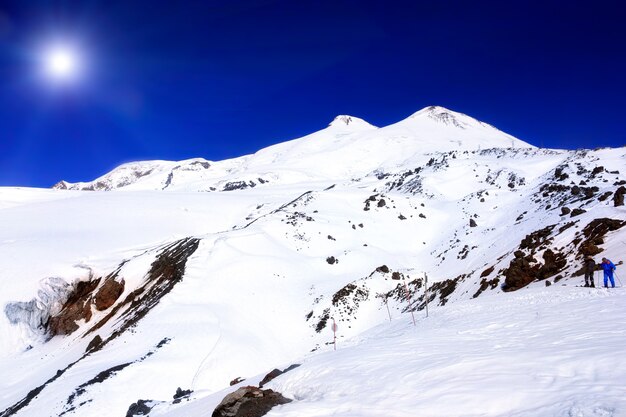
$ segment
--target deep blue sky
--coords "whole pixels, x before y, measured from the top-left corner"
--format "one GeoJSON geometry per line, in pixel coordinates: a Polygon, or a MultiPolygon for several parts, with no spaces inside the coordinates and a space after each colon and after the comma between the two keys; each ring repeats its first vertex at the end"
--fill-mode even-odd
{"type": "Polygon", "coordinates": [[[432,103],[471,115],[534,145],[568,149],[626,145],[626,14],[619,1],[340,1],[209,1],[110,0],[72,1],[0,0],[0,185],[49,187],[62,178],[71,182],[92,180],[122,163],[135,160],[202,158],[218,160],[250,153],[268,145],[301,136],[323,128],[338,114],[352,114],[380,126],[398,121],[432,103]],[[55,36],[73,40],[87,56],[85,76],[75,84],[51,87],[38,78],[37,48],[55,36]]]}

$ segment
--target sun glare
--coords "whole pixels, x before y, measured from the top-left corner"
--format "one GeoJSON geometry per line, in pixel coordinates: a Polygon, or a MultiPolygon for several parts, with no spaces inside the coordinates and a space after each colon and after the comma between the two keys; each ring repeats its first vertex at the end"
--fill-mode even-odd
{"type": "Polygon", "coordinates": [[[65,82],[73,80],[79,77],[81,69],[81,57],[77,50],[69,46],[63,45],[55,45],[45,49],[43,56],[43,68],[44,72],[49,79],[56,81],[61,81],[65,82]]]}

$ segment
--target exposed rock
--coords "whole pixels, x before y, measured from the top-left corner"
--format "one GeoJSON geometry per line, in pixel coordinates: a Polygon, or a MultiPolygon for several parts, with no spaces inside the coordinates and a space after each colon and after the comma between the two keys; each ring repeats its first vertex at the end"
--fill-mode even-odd
{"type": "Polygon", "coordinates": [[[599,174],[605,171],[604,167],[602,166],[598,166],[594,168],[591,173],[591,176],[594,177],[598,174],[599,174]]]}
{"type": "Polygon", "coordinates": [[[326,308],[323,312],[318,322],[315,327],[315,332],[319,333],[325,328],[330,318],[330,309],[326,308]]]}
{"type": "Polygon", "coordinates": [[[125,282],[123,279],[119,282],[113,277],[110,276],[105,279],[104,283],[98,291],[95,296],[95,306],[98,311],[102,311],[107,309],[113,305],[124,291],[125,282]]]}
{"type": "Polygon", "coordinates": [[[624,196],[626,193],[626,187],[622,186],[620,186],[615,192],[613,199],[615,207],[624,205],[624,196]]]}
{"type": "Polygon", "coordinates": [[[574,217],[582,214],[586,212],[586,210],[578,208],[574,208],[576,209],[572,210],[571,215],[570,217],[574,217]]]}
{"type": "Polygon", "coordinates": [[[383,265],[376,268],[376,272],[385,273],[389,273],[390,271],[390,270],[387,265],[383,265]]]}
{"type": "Polygon", "coordinates": [[[477,224],[473,218],[470,218],[469,225],[471,227],[477,227],[477,224]]]}
{"type": "Polygon", "coordinates": [[[538,270],[536,278],[540,280],[545,279],[554,275],[560,271],[566,266],[567,262],[564,255],[558,252],[554,252],[550,249],[548,249],[543,253],[544,265],[538,270]]]}
{"type": "Polygon", "coordinates": [[[59,313],[53,316],[48,320],[46,328],[51,336],[62,335],[68,335],[79,329],[77,322],[83,320],[87,322],[91,319],[92,315],[91,306],[91,298],[93,292],[100,282],[100,278],[88,281],[79,281],[75,286],[68,299],[59,313]]]}
{"type": "Polygon", "coordinates": [[[582,231],[585,240],[581,242],[578,249],[579,257],[593,256],[603,251],[597,246],[604,243],[604,237],[608,232],[618,230],[626,225],[626,221],[606,218],[599,218],[591,221],[582,231]]]}
{"type": "Polygon", "coordinates": [[[504,272],[505,280],[503,288],[504,291],[513,291],[523,287],[534,281],[538,269],[538,265],[531,265],[530,261],[527,257],[519,256],[517,251],[515,255],[516,256],[510,263],[509,267],[504,272]]]}
{"type": "Polygon", "coordinates": [[[564,205],[561,209],[561,214],[562,216],[567,215],[571,213],[571,209],[565,206],[564,205]]]}
{"type": "Polygon", "coordinates": [[[176,404],[181,402],[183,398],[188,398],[193,392],[193,390],[183,390],[179,387],[178,387],[175,394],[173,395],[173,399],[174,399],[173,403],[176,404]]]}
{"type": "Polygon", "coordinates": [[[391,276],[392,280],[401,280],[402,278],[402,274],[400,272],[394,271],[391,276]]]}
{"type": "Polygon", "coordinates": [[[560,227],[559,228],[558,230],[559,234],[568,229],[574,226],[578,221],[571,221],[567,223],[560,227]]]}
{"type": "Polygon", "coordinates": [[[583,230],[583,233],[586,238],[591,239],[604,236],[610,231],[614,231],[619,229],[626,225],[626,221],[614,219],[604,218],[593,219],[583,230]]]}
{"type": "Polygon", "coordinates": [[[102,345],[103,341],[101,337],[97,334],[89,343],[86,349],[86,352],[89,353],[99,350],[102,345]]]}
{"type": "Polygon", "coordinates": [[[482,278],[486,277],[492,273],[494,271],[495,267],[496,266],[491,266],[482,272],[480,276],[482,278]]]}
{"type": "Polygon", "coordinates": [[[580,245],[579,252],[585,257],[590,256],[594,256],[602,252],[602,250],[591,241],[585,241],[580,245]]]}
{"type": "Polygon", "coordinates": [[[126,417],[131,417],[144,415],[148,415],[152,409],[156,404],[153,400],[143,400],[139,399],[136,403],[131,404],[126,414],[126,417]]]}
{"type": "Polygon", "coordinates": [[[552,231],[556,225],[551,225],[544,228],[531,233],[526,236],[521,242],[519,248],[523,250],[528,249],[534,252],[538,248],[549,243],[551,239],[550,238],[552,231]]]}
{"type": "Polygon", "coordinates": [[[261,417],[268,413],[274,406],[279,405],[286,404],[293,401],[270,389],[262,390],[253,386],[246,386],[239,389],[232,393],[227,395],[212,413],[212,417],[261,417]]]}
{"type": "Polygon", "coordinates": [[[229,182],[224,185],[223,190],[223,191],[227,191],[242,190],[250,187],[251,188],[256,186],[256,183],[253,181],[246,182],[244,181],[236,181],[232,182],[229,182]]]}
{"type": "Polygon", "coordinates": [[[331,256],[326,258],[326,262],[331,265],[332,265],[338,262],[338,260],[333,256],[331,256]]]}
{"type": "MultiPolygon", "coordinates": [[[[493,289],[497,287],[499,283],[499,278],[496,277],[489,281],[485,278],[482,279],[481,282],[479,289],[477,291],[473,296],[473,298],[477,298],[481,293],[488,289],[493,289]]],[[[493,270],[493,266],[491,269],[493,270]]]]}
{"type": "Polygon", "coordinates": [[[283,373],[284,372],[280,370],[275,368],[267,374],[265,376],[261,381],[259,384],[259,386],[261,389],[264,385],[283,373]]]}
{"type": "Polygon", "coordinates": [[[463,277],[458,277],[453,279],[449,279],[437,282],[432,285],[431,286],[428,291],[434,294],[439,294],[439,304],[443,306],[447,303],[449,295],[453,293],[458,283],[463,277]]]}
{"type": "MultiPolygon", "coordinates": [[[[230,381],[230,386],[232,386],[240,383],[244,381],[246,379],[244,378],[238,377],[230,381]]],[[[312,310],[308,318],[307,317],[307,321],[309,317],[310,319],[310,315],[311,317],[313,313],[312,310]]]]}
{"type": "Polygon", "coordinates": [[[377,207],[381,208],[385,206],[386,205],[386,201],[384,199],[380,199],[377,204],[377,207]]]}
{"type": "Polygon", "coordinates": [[[293,364],[287,368],[283,370],[274,369],[267,374],[261,381],[258,386],[261,388],[266,384],[280,375],[281,375],[294,369],[300,366],[300,364],[293,364]]]}
{"type": "Polygon", "coordinates": [[[108,314],[94,325],[85,335],[96,331],[119,313],[123,316],[116,330],[103,342],[105,344],[122,334],[140,320],[160,302],[161,298],[167,294],[183,279],[186,263],[189,257],[195,252],[199,245],[201,239],[193,238],[185,238],[172,243],[164,248],[156,257],[144,279],[143,284],[127,295],[124,300],[115,304],[108,314]]]}

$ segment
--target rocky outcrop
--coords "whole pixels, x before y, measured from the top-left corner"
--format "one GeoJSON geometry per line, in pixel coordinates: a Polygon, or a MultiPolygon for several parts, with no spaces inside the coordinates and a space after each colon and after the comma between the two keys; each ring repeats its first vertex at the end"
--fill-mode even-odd
{"type": "Polygon", "coordinates": [[[551,249],[547,249],[543,254],[544,263],[539,269],[537,273],[536,279],[541,280],[546,279],[556,274],[562,270],[567,264],[566,258],[563,254],[559,252],[555,252],[551,249]]]}
{"type": "Polygon", "coordinates": [[[624,197],[626,193],[626,187],[622,186],[620,186],[615,192],[613,199],[615,208],[616,207],[625,205],[624,204],[624,197]]]}
{"type": "Polygon", "coordinates": [[[602,252],[602,249],[598,246],[604,243],[604,238],[607,233],[620,229],[626,225],[626,221],[615,219],[603,218],[599,218],[591,221],[582,231],[582,235],[584,236],[584,240],[579,237],[581,241],[578,251],[579,253],[579,257],[593,256],[602,252]]]}
{"type": "Polygon", "coordinates": [[[535,280],[538,267],[530,264],[536,260],[531,255],[525,256],[524,252],[519,250],[514,253],[514,258],[510,263],[509,267],[504,272],[505,280],[503,288],[504,291],[513,291],[523,287],[535,280]]]}
{"type": "Polygon", "coordinates": [[[177,404],[180,403],[183,399],[187,399],[188,400],[190,396],[193,392],[193,390],[187,389],[189,390],[184,390],[179,387],[178,387],[174,395],[173,396],[173,404],[177,404]]]}
{"type": "Polygon", "coordinates": [[[95,306],[98,311],[102,311],[107,309],[111,307],[117,300],[124,291],[125,282],[123,279],[119,282],[113,277],[107,277],[107,278],[101,287],[100,287],[95,296],[95,306]]]}
{"type": "Polygon", "coordinates": [[[45,327],[50,336],[63,335],[69,335],[78,329],[80,321],[89,322],[93,315],[92,306],[95,306],[96,310],[101,311],[109,309],[118,299],[123,292],[124,288],[124,280],[116,281],[117,272],[115,272],[105,278],[104,282],[101,286],[101,278],[93,279],[86,281],[80,281],[75,284],[68,298],[59,312],[49,317],[45,327]]]}
{"type": "Polygon", "coordinates": [[[46,326],[49,334],[52,336],[61,335],[69,335],[78,329],[78,322],[82,320],[89,322],[92,316],[91,304],[94,290],[99,286],[100,279],[86,281],[80,281],[75,286],[60,312],[49,319],[46,326]]]}
{"type": "Polygon", "coordinates": [[[508,268],[502,272],[505,277],[505,281],[503,287],[503,291],[513,291],[522,288],[536,280],[543,280],[553,276],[565,268],[567,264],[565,255],[559,252],[548,248],[543,253],[542,257],[544,262],[543,265],[537,262],[532,254],[526,255],[523,251],[519,250],[514,253],[514,258],[511,262],[508,268]]]}
{"type": "Polygon", "coordinates": [[[102,327],[106,323],[118,314],[123,314],[123,320],[119,326],[102,344],[107,343],[120,335],[139,321],[160,302],[161,298],[168,294],[183,278],[187,260],[198,248],[201,239],[193,238],[185,238],[168,245],[157,255],[141,285],[131,292],[120,302],[116,303],[108,314],[97,323],[87,332],[86,336],[102,327]]]}
{"type": "Polygon", "coordinates": [[[148,400],[144,400],[140,399],[135,403],[131,404],[131,405],[127,411],[126,417],[130,417],[148,415],[152,409],[156,404],[154,401],[148,400]]]}
{"type": "Polygon", "coordinates": [[[274,406],[278,405],[287,404],[293,400],[286,398],[281,394],[270,389],[265,390],[252,386],[246,386],[239,389],[232,393],[227,395],[212,413],[212,417],[261,417],[268,413],[274,406]]]}

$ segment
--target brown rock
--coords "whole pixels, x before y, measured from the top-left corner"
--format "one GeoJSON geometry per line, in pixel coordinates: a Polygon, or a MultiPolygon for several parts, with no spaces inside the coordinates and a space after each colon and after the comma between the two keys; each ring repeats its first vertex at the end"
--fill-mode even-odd
{"type": "Polygon", "coordinates": [[[102,311],[107,309],[113,305],[124,291],[125,282],[122,278],[121,282],[116,281],[113,277],[108,277],[102,286],[98,291],[95,297],[95,303],[97,311],[102,311]]]}
{"type": "Polygon", "coordinates": [[[288,403],[293,401],[270,389],[263,390],[253,386],[246,386],[239,389],[232,393],[227,395],[212,413],[212,417],[261,417],[268,413],[274,406],[288,403]]]}
{"type": "Polygon", "coordinates": [[[91,299],[93,292],[100,282],[100,278],[92,281],[81,281],[76,284],[68,299],[59,313],[49,319],[47,323],[47,329],[52,336],[59,335],[67,335],[72,333],[78,329],[77,321],[84,320],[87,322],[92,318],[91,305],[91,299]]]}
{"type": "Polygon", "coordinates": [[[556,253],[549,249],[548,249],[543,253],[544,265],[537,271],[537,279],[541,280],[550,277],[554,275],[560,271],[565,267],[567,263],[564,255],[556,251],[556,253]]]}

